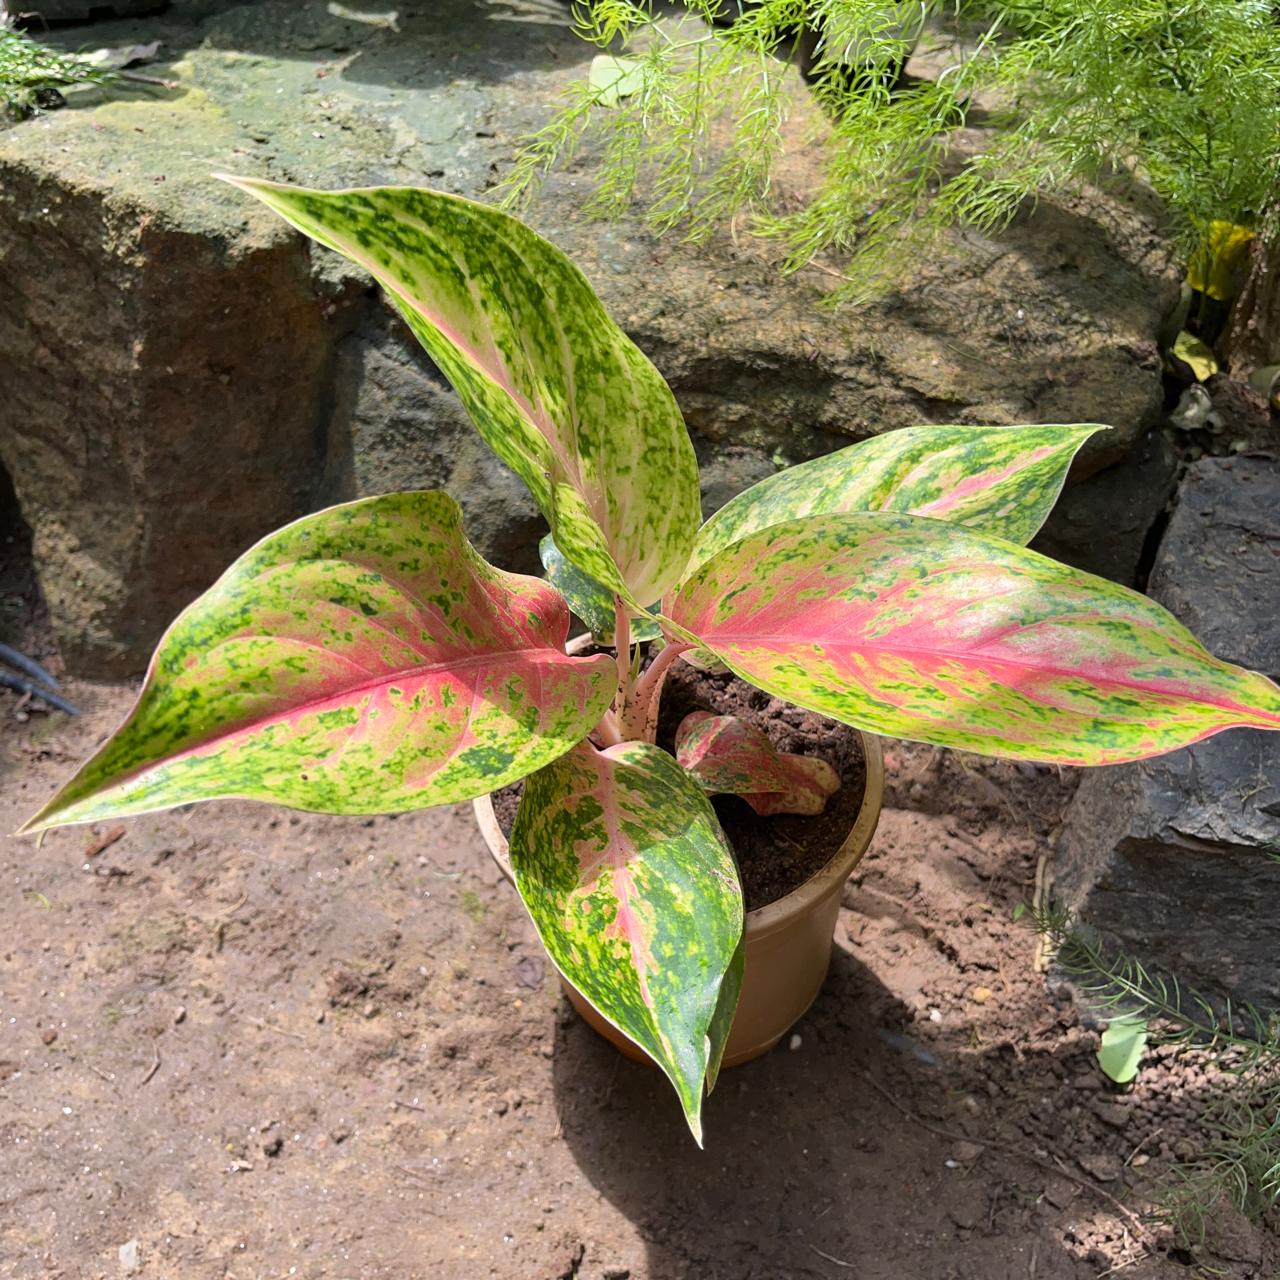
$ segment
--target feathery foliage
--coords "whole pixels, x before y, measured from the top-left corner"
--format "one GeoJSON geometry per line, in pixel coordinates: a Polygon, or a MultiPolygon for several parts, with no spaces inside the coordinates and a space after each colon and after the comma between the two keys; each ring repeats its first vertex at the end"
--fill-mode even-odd
{"type": "Polygon", "coordinates": [[[615,101],[587,82],[574,87],[561,112],[527,142],[502,187],[505,202],[519,206],[550,167],[565,164],[591,139],[600,146],[593,211],[614,217],[640,195],[652,226],[700,238],[732,216],[749,212],[755,231],[780,242],[790,270],[832,251],[848,257],[846,296],[874,289],[895,271],[903,256],[935,245],[941,232],[955,224],[997,229],[1036,196],[1119,175],[1145,182],[1164,202],[1171,232],[1187,259],[1206,246],[1214,220],[1251,226],[1277,188],[1280,169],[1280,23],[1267,0],[903,0],[760,0],[756,3],[696,0],[659,8],[652,0],[579,0],[575,12],[582,37],[639,64],[631,95],[615,101]],[[800,65],[827,117],[821,180],[798,208],[779,208],[769,192],[797,91],[789,65],[800,65]],[[937,74],[903,81],[900,68],[922,30],[937,74]]]}
{"type": "Polygon", "coordinates": [[[1225,1071],[1230,1078],[1217,1096],[1206,1100],[1205,1126],[1215,1135],[1207,1147],[1185,1168],[1163,1198],[1163,1212],[1184,1244],[1201,1242],[1212,1210],[1223,1198],[1254,1220],[1272,1216],[1280,1205],[1280,1014],[1226,1001],[1217,1007],[1202,994],[1169,977],[1153,972],[1132,956],[1107,952],[1094,934],[1057,909],[1036,912],[1034,922],[1055,952],[1055,968],[1066,974],[1095,1007],[1125,1016],[1140,1016],[1151,1022],[1151,1042],[1176,1045],[1225,1071]]]}

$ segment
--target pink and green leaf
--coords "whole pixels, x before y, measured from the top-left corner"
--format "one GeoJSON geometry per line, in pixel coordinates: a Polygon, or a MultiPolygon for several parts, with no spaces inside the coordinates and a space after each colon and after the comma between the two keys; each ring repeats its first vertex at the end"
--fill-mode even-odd
{"type": "Polygon", "coordinates": [[[789,814],[818,815],[842,784],[838,772],[822,759],[779,751],[763,731],[738,717],[694,710],[683,719],[677,729],[675,741],[677,762],[710,794],[738,794],[759,815],[789,814]]]}
{"type": "Polygon", "coordinates": [[[725,548],[763,528],[808,515],[884,511],[910,513],[961,524],[1024,545],[1034,536],[1056,501],[1074,455],[1089,436],[1105,428],[1093,425],[971,426],[920,426],[888,432],[768,477],[732,499],[701,528],[691,564],[691,572],[725,548]]]}
{"type": "Polygon", "coordinates": [[[1141,595],[977,531],[911,515],[842,514],[807,517],[755,532],[706,562],[670,601],[671,617],[743,678],[775,696],[870,731],[1001,756],[1086,765],[1132,760],[1177,748],[1236,725],[1280,730],[1280,688],[1263,676],[1214,658],[1168,611],[1141,595]]]}
{"type": "Polygon", "coordinates": [[[607,656],[572,658],[563,653],[570,615],[561,597],[541,580],[502,572],[486,563],[464,538],[459,508],[443,493],[415,492],[366,499],[308,516],[269,536],[239,559],[208,592],[181,614],[160,642],[135,709],[120,729],[27,825],[26,830],[144,812],[217,797],[251,798],[311,811],[352,814],[397,812],[474,798],[541,768],[583,739],[607,708],[617,686],[614,662],[607,656]]]}
{"type": "Polygon", "coordinates": [[[708,1075],[713,1081],[735,1006],[742,968],[743,897],[732,854],[707,797],[669,754],[647,743],[625,742],[601,752],[585,742],[527,779],[510,841],[511,861],[519,892],[555,965],[603,1017],[634,1041],[659,1065],[675,1087],[694,1137],[701,1143],[701,1100],[708,1075]]]}
{"type": "Polygon", "coordinates": [[[638,608],[659,597],[683,575],[701,514],[695,456],[673,395],[654,366],[611,319],[581,272],[559,250],[512,216],[469,200],[424,189],[391,187],[323,192],[245,178],[229,178],[303,232],[364,268],[386,289],[395,306],[454,387],[486,442],[523,479],[548,520],[560,549],[578,568],[638,608]]]}

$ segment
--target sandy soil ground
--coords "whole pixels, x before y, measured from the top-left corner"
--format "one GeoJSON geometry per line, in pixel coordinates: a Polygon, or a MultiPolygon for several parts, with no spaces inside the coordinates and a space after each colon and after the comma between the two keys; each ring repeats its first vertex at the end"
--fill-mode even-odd
{"type": "MultiPolygon", "coordinates": [[[[727,1074],[708,1105],[706,1150],[696,1149],[658,1073],[623,1060],[569,1012],[517,900],[490,863],[467,808],[372,820],[321,819],[239,803],[200,806],[127,823],[118,839],[91,856],[115,824],[0,843],[5,909],[0,984],[0,1277],[180,1277],[184,1280],[428,1280],[902,1280],[1070,1280],[1280,1276],[1276,1242],[1232,1214],[1219,1215],[1205,1246],[1182,1252],[1159,1225],[1133,1226],[1155,1183],[1194,1139],[1198,1077],[1169,1056],[1147,1066],[1134,1092],[1118,1095],[1095,1067],[1096,1033],[1032,970],[1033,934],[1013,918],[1072,786],[1070,776],[892,745],[890,801],[871,852],[846,892],[830,980],[789,1046],[727,1074]]],[[[0,827],[12,831],[128,709],[128,688],[72,686],[87,713],[77,722],[0,702],[0,827]]]]}

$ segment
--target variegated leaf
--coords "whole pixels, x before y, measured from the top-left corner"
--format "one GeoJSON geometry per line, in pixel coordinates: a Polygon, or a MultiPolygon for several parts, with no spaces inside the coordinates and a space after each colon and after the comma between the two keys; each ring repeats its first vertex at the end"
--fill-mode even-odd
{"type": "Polygon", "coordinates": [[[684,717],[677,729],[675,740],[677,762],[710,794],[737,794],[761,816],[784,814],[818,815],[842,784],[838,772],[822,759],[778,751],[764,732],[738,717],[695,710],[684,717]]]}
{"type": "Polygon", "coordinates": [[[572,658],[563,653],[570,615],[558,593],[539,580],[502,572],[485,563],[465,540],[458,506],[443,493],[417,492],[366,499],[308,516],[267,537],[240,559],[169,628],[152,661],[139,701],[123,726],[28,825],[27,830],[148,811],[221,796],[257,799],[312,811],[354,814],[397,812],[476,797],[537,770],[584,738],[607,708],[616,688],[616,669],[610,657],[572,658]]]}
{"type": "Polygon", "coordinates": [[[1070,462],[1086,438],[1104,428],[1096,425],[975,426],[956,425],[909,428],[888,432],[768,477],[732,499],[701,528],[691,564],[691,572],[721,550],[760,529],[803,516],[868,511],[893,511],[928,516],[972,527],[1020,544],[1028,543],[1040,527],[1060,493],[1070,462]]]}
{"type": "Polygon", "coordinates": [[[1234,725],[1280,729],[1280,688],[1264,677],[1214,658],[1163,608],[1141,595],[993,537],[935,520],[903,514],[816,515],[759,531],[715,556],[675,595],[672,616],[743,678],[767,692],[864,729],[978,752],[1073,764],[1100,764],[1134,759],[1177,748],[1234,725]]]}
{"type": "Polygon", "coordinates": [[[688,561],[700,516],[697,468],[693,450],[672,393],[656,369],[611,319],[581,272],[561,252],[514,217],[466,199],[423,189],[394,187],[325,192],[242,178],[228,178],[311,237],[356,262],[382,284],[405,320],[457,391],[484,440],[524,480],[549,522],[559,547],[577,567],[640,609],[678,581],[688,561]]]}
{"type": "Polygon", "coordinates": [[[744,925],[743,899],[734,860],[708,799],[668,753],[647,743],[625,742],[601,752],[585,742],[527,779],[509,845],[517,886],[547,950],[559,970],[603,1016],[649,1054],[675,1086],[694,1136],[701,1143],[701,1100],[707,1071],[718,1064],[737,994],[731,988],[722,1000],[725,983],[740,983],[742,966],[733,964],[744,925]]]}
{"type": "MultiPolygon", "coordinates": [[[[613,593],[573,565],[556,546],[553,536],[548,534],[539,541],[539,553],[549,582],[564,596],[571,610],[588,628],[598,642],[611,645],[616,622],[613,593]]],[[[654,640],[661,635],[660,624],[649,619],[633,618],[629,626],[630,642],[635,643],[654,640]]]]}

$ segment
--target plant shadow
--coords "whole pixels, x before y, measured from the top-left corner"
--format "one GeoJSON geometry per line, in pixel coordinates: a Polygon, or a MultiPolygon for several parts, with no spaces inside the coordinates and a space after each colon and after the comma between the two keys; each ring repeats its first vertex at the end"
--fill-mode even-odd
{"type": "Polygon", "coordinates": [[[555,1098],[564,1139],[590,1183],[636,1226],[648,1249],[646,1277],[752,1280],[853,1275],[865,1280],[910,1276],[1082,1280],[1099,1270],[1057,1242],[1042,1205],[1045,1170],[977,1147],[1003,1129],[986,1096],[977,1102],[956,1075],[954,1063],[902,1031],[911,1014],[860,961],[838,945],[824,990],[793,1035],[765,1057],[725,1072],[704,1110],[706,1149],[698,1150],[659,1071],[624,1059],[578,1020],[564,1020],[554,1061],[555,1098]],[[953,1142],[925,1129],[920,1121],[957,1135],[953,1142]]]}
{"type": "Polygon", "coordinates": [[[160,67],[178,62],[196,49],[221,51],[249,59],[324,64],[330,83],[364,84],[385,90],[445,88],[467,80],[492,84],[523,72],[589,61],[593,48],[573,35],[571,9],[559,0],[437,0],[425,5],[332,4],[324,0],[252,0],[238,4],[177,3],[161,13],[56,27],[32,33],[69,53],[88,47],[125,47],[160,40],[160,67]]]}

